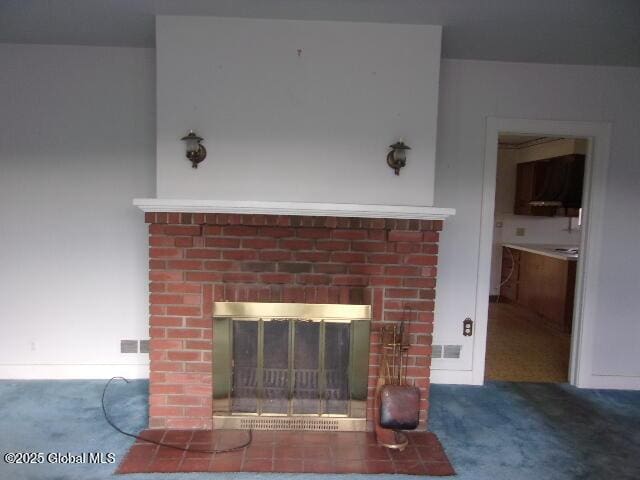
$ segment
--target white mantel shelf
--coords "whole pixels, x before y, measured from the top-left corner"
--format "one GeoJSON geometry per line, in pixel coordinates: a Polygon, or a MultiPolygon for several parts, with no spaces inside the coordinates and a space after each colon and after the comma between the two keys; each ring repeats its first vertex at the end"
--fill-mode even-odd
{"type": "Polygon", "coordinates": [[[273,202],[251,201],[163,199],[153,198],[133,199],[133,204],[145,212],[218,213],[316,216],[411,219],[430,220],[443,220],[450,216],[455,215],[455,209],[426,206],[382,205],[329,203],[291,202],[273,202]]]}

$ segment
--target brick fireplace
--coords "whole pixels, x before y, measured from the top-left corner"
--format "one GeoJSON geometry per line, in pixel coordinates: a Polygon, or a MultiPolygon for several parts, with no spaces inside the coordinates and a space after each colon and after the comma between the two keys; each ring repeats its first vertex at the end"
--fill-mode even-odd
{"type": "Polygon", "coordinates": [[[315,215],[209,213],[146,211],[145,220],[149,225],[150,337],[150,428],[208,429],[212,427],[212,374],[216,366],[212,359],[214,302],[277,302],[319,304],[371,305],[371,328],[368,376],[367,423],[371,430],[373,415],[373,394],[381,357],[378,328],[385,322],[409,321],[410,343],[407,372],[408,381],[421,389],[420,420],[422,430],[426,426],[428,410],[431,340],[437,270],[438,240],[443,221],[400,218],[370,218],[315,215]]]}

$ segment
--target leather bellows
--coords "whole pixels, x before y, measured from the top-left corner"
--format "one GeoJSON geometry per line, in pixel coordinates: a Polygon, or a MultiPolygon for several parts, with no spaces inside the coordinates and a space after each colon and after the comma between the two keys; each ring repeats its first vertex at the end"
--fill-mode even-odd
{"type": "Polygon", "coordinates": [[[418,387],[406,385],[383,385],[380,390],[380,426],[391,429],[406,430],[412,430],[418,427],[419,420],[419,414],[420,392],[418,387]]]}

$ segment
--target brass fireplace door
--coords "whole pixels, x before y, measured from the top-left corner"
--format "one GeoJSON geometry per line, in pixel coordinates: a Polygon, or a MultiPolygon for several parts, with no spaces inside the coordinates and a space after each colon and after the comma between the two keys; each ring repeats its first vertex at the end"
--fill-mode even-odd
{"type": "Polygon", "coordinates": [[[366,430],[366,411],[371,315],[370,306],[357,305],[237,302],[217,302],[214,307],[213,364],[213,408],[214,428],[292,429],[299,430],[366,430]]]}

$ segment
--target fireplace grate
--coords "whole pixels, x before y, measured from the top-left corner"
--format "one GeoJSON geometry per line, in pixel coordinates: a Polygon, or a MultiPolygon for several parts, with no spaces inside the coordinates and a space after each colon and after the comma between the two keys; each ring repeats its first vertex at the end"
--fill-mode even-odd
{"type": "Polygon", "coordinates": [[[213,428],[227,430],[239,429],[246,430],[280,430],[303,431],[335,432],[346,431],[366,431],[366,418],[330,417],[298,416],[258,416],[236,415],[214,415],[213,420],[213,428]]]}
{"type": "MultiPolygon", "coordinates": [[[[310,399],[317,398],[319,388],[319,380],[320,371],[316,369],[297,369],[293,371],[296,397],[310,399]]],[[[233,370],[236,377],[234,389],[234,395],[241,397],[249,397],[254,393],[258,383],[257,378],[258,372],[257,368],[237,367],[233,370]]],[[[270,392],[277,393],[284,389],[288,388],[289,376],[289,369],[263,368],[263,389],[265,398],[277,398],[270,395],[270,392]]],[[[324,390],[324,399],[341,400],[341,383],[343,379],[342,373],[337,370],[325,370],[327,385],[324,390]]]]}
{"type": "Polygon", "coordinates": [[[240,418],[240,429],[268,430],[303,430],[326,431],[339,431],[339,422],[334,419],[329,419],[290,417],[262,417],[258,418],[240,418]]]}

